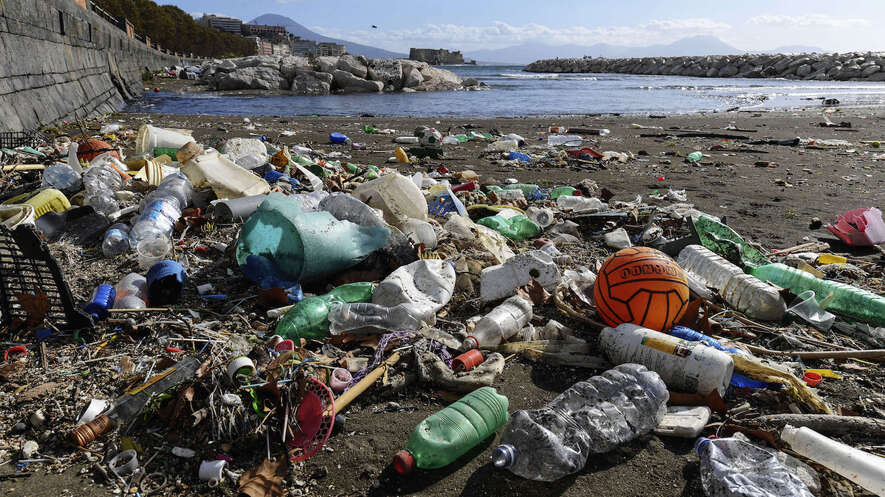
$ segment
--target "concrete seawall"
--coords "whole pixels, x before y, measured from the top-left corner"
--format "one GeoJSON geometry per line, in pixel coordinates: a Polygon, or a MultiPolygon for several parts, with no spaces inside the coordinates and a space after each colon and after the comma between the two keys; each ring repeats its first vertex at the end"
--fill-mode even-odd
{"type": "Polygon", "coordinates": [[[722,56],[619,58],[614,59],[598,58],[547,59],[536,61],[526,66],[523,71],[545,73],[617,73],[651,75],[674,75],[702,77],[781,78],[804,80],[843,80],[885,81],[885,52],[876,52],[836,54],[803,54],[795,55],[773,54],[753,54],[722,56]]]}
{"type": "Polygon", "coordinates": [[[62,120],[70,120],[118,110],[126,100],[142,94],[141,75],[145,69],[155,70],[170,65],[183,63],[181,58],[148,47],[149,40],[141,41],[133,37],[132,29],[124,30],[73,0],[1,0],[0,5],[0,123],[0,131],[17,131],[33,129],[62,120]]]}

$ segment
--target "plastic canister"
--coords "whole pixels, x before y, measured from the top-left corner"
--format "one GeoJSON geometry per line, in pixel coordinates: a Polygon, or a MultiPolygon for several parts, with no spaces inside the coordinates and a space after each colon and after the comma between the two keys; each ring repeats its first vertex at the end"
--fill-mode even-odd
{"type": "Polygon", "coordinates": [[[148,272],[146,276],[149,301],[154,305],[159,305],[174,304],[178,302],[183,288],[187,281],[187,276],[185,270],[178,262],[171,260],[164,260],[155,264],[148,272]]]}
{"type": "Polygon", "coordinates": [[[377,179],[362,184],[354,190],[353,195],[370,206],[382,210],[386,221],[391,224],[398,227],[408,218],[426,220],[428,209],[427,202],[421,191],[411,179],[397,173],[383,176],[377,179]]]}
{"type": "Polygon", "coordinates": [[[389,307],[401,304],[413,304],[417,315],[413,314],[415,318],[428,323],[435,322],[435,313],[449,302],[453,295],[456,275],[453,266],[446,261],[435,259],[433,260],[419,260],[401,267],[397,269],[381,282],[373,294],[372,303],[389,307]]]}
{"type": "Polygon", "coordinates": [[[611,362],[617,365],[627,363],[638,363],[659,374],[670,389],[683,392],[706,394],[716,389],[723,396],[730,383],[734,368],[733,360],[729,354],[704,345],[699,342],[692,342],[633,324],[625,323],[615,328],[605,327],[600,336],[600,347],[611,362]]]}
{"type": "Polygon", "coordinates": [[[136,139],[135,155],[151,152],[158,147],[167,147],[179,149],[194,139],[189,135],[177,130],[155,127],[144,123],[139,129],[136,139]]]}
{"type": "Polygon", "coordinates": [[[22,203],[33,206],[35,213],[35,218],[38,218],[50,211],[59,213],[67,211],[71,208],[71,204],[65,195],[59,189],[44,189],[40,193],[22,203]]]}

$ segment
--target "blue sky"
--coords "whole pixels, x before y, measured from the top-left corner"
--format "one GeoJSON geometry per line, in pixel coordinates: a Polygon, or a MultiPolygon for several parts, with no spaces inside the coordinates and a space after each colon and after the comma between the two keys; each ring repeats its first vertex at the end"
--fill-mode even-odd
{"type": "Polygon", "coordinates": [[[163,4],[173,4],[195,15],[206,12],[238,17],[246,21],[265,13],[285,15],[322,34],[403,52],[412,46],[443,47],[468,51],[537,42],[555,45],[569,44],[588,45],[596,43],[636,46],[671,42],[690,35],[713,35],[740,49],[766,50],[788,45],[810,45],[833,51],[866,50],[885,50],[885,38],[880,34],[885,21],[885,0],[839,0],[745,0],[734,2],[719,0],[583,0],[445,0],[436,2],[412,0],[157,0],[163,4]]]}

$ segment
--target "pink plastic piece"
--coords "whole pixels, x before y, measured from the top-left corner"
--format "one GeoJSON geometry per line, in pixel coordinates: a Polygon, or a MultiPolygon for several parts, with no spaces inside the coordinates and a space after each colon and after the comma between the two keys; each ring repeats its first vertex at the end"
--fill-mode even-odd
{"type": "Polygon", "coordinates": [[[352,380],[352,375],[347,369],[341,368],[336,368],[332,373],[330,380],[330,385],[333,391],[340,393],[345,390],[352,380]]]}
{"type": "Polygon", "coordinates": [[[874,207],[848,211],[839,216],[835,224],[827,225],[827,229],[851,246],[868,246],[880,244],[885,242],[885,225],[883,221],[881,211],[874,207]]]}

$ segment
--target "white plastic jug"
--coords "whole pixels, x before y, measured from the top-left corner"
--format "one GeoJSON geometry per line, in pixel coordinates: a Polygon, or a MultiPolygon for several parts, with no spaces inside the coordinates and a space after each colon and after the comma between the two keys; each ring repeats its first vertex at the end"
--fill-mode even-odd
{"type": "Polygon", "coordinates": [[[209,184],[219,199],[238,198],[243,197],[268,194],[270,190],[268,183],[262,178],[219,155],[217,151],[212,150],[193,159],[181,168],[181,172],[187,175],[194,187],[198,188],[209,184]]]}
{"type": "Polygon", "coordinates": [[[353,195],[372,207],[383,210],[385,221],[400,228],[408,217],[426,221],[428,209],[426,199],[419,189],[411,179],[396,173],[392,173],[362,184],[354,190],[353,195]]]}
{"type": "Polygon", "coordinates": [[[397,269],[381,282],[373,294],[372,303],[389,307],[407,303],[414,304],[416,309],[420,309],[420,315],[414,317],[428,323],[435,322],[435,313],[449,302],[453,295],[456,275],[453,266],[446,261],[436,259],[432,260],[419,260],[401,267],[397,269]]]}
{"type": "Polygon", "coordinates": [[[699,342],[692,342],[630,323],[624,323],[615,328],[605,327],[601,333],[599,346],[613,364],[638,363],[659,374],[670,389],[681,392],[707,394],[716,389],[723,396],[732,378],[734,366],[732,358],[729,354],[707,346],[699,342]]]}
{"type": "Polygon", "coordinates": [[[535,250],[512,257],[502,264],[484,268],[481,274],[481,298],[483,302],[493,301],[514,295],[518,287],[528,284],[533,276],[544,288],[553,289],[558,285],[561,279],[561,272],[549,253],[541,250],[535,250]]]}

